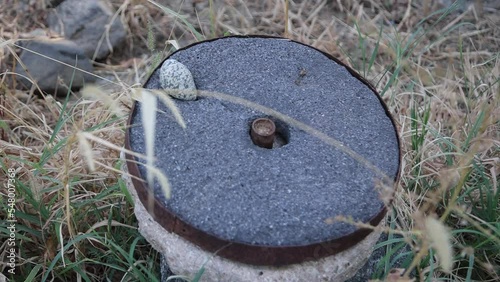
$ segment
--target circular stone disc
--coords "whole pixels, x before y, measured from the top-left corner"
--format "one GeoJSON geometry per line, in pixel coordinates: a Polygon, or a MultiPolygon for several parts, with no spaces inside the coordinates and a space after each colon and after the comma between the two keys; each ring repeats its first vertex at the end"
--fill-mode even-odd
{"type": "MultiPolygon", "coordinates": [[[[356,221],[368,222],[383,213],[383,203],[375,186],[381,176],[339,148],[326,143],[296,126],[273,117],[288,143],[276,149],[264,149],[253,144],[249,134],[251,122],[256,118],[270,116],[256,109],[221,99],[201,96],[195,101],[175,101],[187,125],[186,130],[180,127],[167,107],[161,105],[157,118],[155,147],[156,165],[168,178],[172,188],[172,197],[166,200],[157,182],[155,186],[155,197],[176,219],[195,229],[224,241],[253,246],[269,246],[274,247],[305,246],[352,236],[357,228],[349,224],[338,222],[331,224],[327,219],[340,215],[352,218],[356,221]]],[[[400,160],[399,140],[392,120],[385,106],[373,89],[357,75],[331,57],[314,48],[287,39],[259,37],[228,37],[199,43],[177,51],[169,57],[183,63],[192,73],[197,89],[221,93],[246,99],[277,111],[316,129],[342,143],[382,171],[391,180],[397,179],[400,160]]],[[[141,116],[142,106],[137,102],[130,120],[131,127],[128,134],[131,150],[146,154],[141,116]]],[[[158,68],[144,86],[150,89],[161,89],[158,68]]],[[[140,175],[145,178],[145,166],[139,165],[140,175]]]]}

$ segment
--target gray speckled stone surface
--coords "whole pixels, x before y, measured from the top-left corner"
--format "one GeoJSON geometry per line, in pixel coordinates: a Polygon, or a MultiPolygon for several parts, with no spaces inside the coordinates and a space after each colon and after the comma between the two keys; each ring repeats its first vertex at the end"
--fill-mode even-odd
{"type": "MultiPolygon", "coordinates": [[[[374,187],[374,173],[338,149],[325,144],[318,139],[297,128],[288,127],[289,143],[281,148],[269,150],[253,146],[249,133],[249,123],[262,114],[250,108],[210,98],[200,98],[195,101],[178,101],[177,104],[187,124],[186,131],[179,127],[165,106],[160,108],[166,112],[158,116],[156,143],[157,166],[166,173],[172,186],[172,198],[165,199],[157,183],[155,193],[171,211],[190,224],[222,239],[250,244],[280,246],[309,244],[342,237],[354,231],[355,227],[344,223],[326,224],[324,219],[338,215],[351,216],[354,220],[368,221],[380,211],[382,203],[374,187]]],[[[226,38],[195,45],[169,56],[188,67],[199,90],[216,91],[248,99],[279,111],[316,128],[345,144],[371,162],[393,179],[398,172],[399,150],[395,130],[379,99],[368,87],[349,73],[345,68],[315,49],[288,40],[260,38],[226,38]],[[307,74],[300,76],[303,69],[307,74]]],[[[132,121],[131,146],[134,151],[145,152],[140,111],[144,110],[138,104],[132,121]]],[[[152,89],[161,89],[157,69],[144,87],[152,89]]],[[[140,165],[141,174],[145,175],[145,169],[140,165]]]]}

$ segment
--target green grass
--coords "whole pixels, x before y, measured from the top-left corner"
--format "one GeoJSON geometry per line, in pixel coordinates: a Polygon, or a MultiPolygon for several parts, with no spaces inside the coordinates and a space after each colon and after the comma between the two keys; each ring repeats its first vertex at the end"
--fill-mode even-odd
{"type": "MultiPolygon", "coordinates": [[[[158,255],[153,252],[137,230],[137,223],[131,212],[133,204],[129,195],[123,193],[123,183],[119,182],[109,185],[103,185],[92,180],[95,176],[81,176],[68,171],[57,177],[52,176],[52,168],[47,169],[47,164],[60,154],[65,154],[75,143],[74,136],[59,139],[59,130],[72,123],[69,116],[65,115],[66,101],[61,108],[61,115],[56,124],[53,134],[48,140],[38,161],[34,162],[11,156],[4,156],[1,170],[6,171],[10,168],[28,167],[37,179],[30,183],[16,179],[16,193],[17,245],[21,266],[16,268],[16,282],[21,277],[25,277],[26,281],[75,281],[78,277],[85,281],[115,281],[117,277],[123,276],[124,281],[157,281],[157,265],[158,255]],[[33,186],[43,182],[44,186],[39,191],[33,186]]],[[[0,226],[2,237],[9,234],[5,228],[8,222],[2,222],[0,226]]],[[[2,197],[2,210],[6,210],[6,200],[2,197]]],[[[88,130],[100,129],[101,124],[88,130]]],[[[65,164],[66,170],[70,166],[65,164]]]]}

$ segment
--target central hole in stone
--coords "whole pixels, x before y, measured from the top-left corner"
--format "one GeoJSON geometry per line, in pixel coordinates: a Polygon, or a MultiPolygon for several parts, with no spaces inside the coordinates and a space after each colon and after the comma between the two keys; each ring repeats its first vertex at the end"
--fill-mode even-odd
{"type": "Polygon", "coordinates": [[[281,122],[272,120],[271,118],[265,117],[261,117],[253,120],[250,125],[250,135],[253,143],[258,146],[263,148],[270,149],[278,148],[283,146],[288,143],[288,131],[284,125],[281,122]]]}

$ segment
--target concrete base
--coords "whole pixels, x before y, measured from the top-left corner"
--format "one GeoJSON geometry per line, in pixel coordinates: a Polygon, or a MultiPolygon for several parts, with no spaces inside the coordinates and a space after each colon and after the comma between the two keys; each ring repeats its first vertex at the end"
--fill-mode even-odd
{"type": "MultiPolygon", "coordinates": [[[[123,169],[128,189],[135,199],[135,214],[139,223],[139,230],[148,242],[159,252],[164,254],[170,270],[174,273],[192,278],[198,273],[204,265],[205,270],[200,281],[251,281],[344,281],[354,276],[359,269],[363,266],[372,252],[374,246],[380,236],[380,232],[373,232],[358,244],[351,248],[339,254],[313,261],[281,267],[256,266],[239,263],[222,258],[205,251],[187,241],[176,234],[166,231],[154,220],[140,201],[127,174],[126,166],[124,164],[123,169]]],[[[381,224],[386,223],[382,220],[381,224]]]]}

